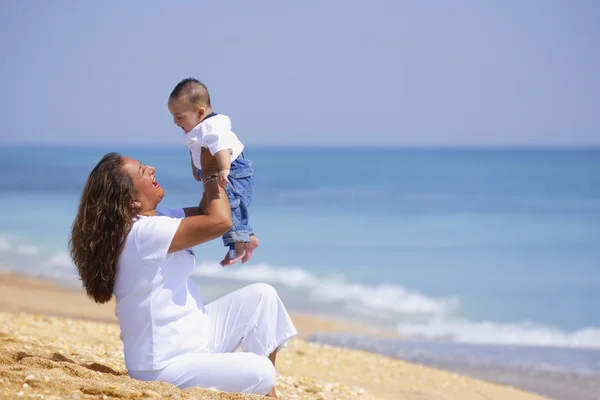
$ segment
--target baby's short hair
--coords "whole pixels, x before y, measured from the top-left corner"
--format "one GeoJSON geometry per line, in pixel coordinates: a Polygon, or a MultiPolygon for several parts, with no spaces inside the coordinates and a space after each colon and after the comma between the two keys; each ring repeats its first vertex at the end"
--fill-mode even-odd
{"type": "Polygon", "coordinates": [[[210,96],[208,90],[204,84],[195,78],[186,78],[178,83],[170,94],[170,98],[176,98],[185,97],[189,103],[195,106],[211,106],[210,96]]]}

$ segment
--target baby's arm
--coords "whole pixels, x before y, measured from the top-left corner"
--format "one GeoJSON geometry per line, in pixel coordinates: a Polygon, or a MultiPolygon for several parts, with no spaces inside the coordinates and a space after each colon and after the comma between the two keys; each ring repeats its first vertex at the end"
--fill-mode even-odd
{"type": "Polygon", "coordinates": [[[219,170],[218,173],[218,181],[222,187],[226,187],[228,184],[228,178],[230,171],[231,161],[231,157],[232,149],[224,149],[215,153],[215,158],[216,158],[219,170]]]}
{"type": "Polygon", "coordinates": [[[230,171],[231,164],[232,146],[228,132],[230,132],[231,126],[228,118],[213,117],[216,119],[211,119],[209,132],[206,133],[203,137],[203,145],[207,147],[216,160],[218,165],[218,182],[224,189],[228,184],[228,178],[230,171]]]}

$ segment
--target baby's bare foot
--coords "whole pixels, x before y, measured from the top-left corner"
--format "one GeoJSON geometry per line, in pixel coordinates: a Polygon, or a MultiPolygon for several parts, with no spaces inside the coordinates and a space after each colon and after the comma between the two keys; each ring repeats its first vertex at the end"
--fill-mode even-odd
{"type": "Polygon", "coordinates": [[[254,250],[258,247],[260,243],[259,239],[253,235],[249,237],[251,241],[248,243],[244,243],[245,247],[244,245],[245,254],[242,259],[242,263],[245,263],[249,261],[251,257],[254,250]]]}
{"type": "Polygon", "coordinates": [[[236,256],[232,259],[230,256],[230,252],[227,253],[225,257],[220,263],[220,265],[224,267],[227,266],[234,264],[239,261],[243,259],[246,255],[245,246],[246,243],[242,242],[236,242],[235,245],[235,250],[236,256]]]}

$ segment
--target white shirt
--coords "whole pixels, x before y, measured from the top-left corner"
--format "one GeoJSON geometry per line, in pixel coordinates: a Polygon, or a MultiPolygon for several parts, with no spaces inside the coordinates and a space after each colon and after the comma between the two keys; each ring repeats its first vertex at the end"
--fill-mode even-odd
{"type": "Polygon", "coordinates": [[[183,209],[159,209],[160,216],[141,216],[134,223],[126,239],[123,251],[118,262],[114,290],[116,298],[115,314],[118,318],[121,332],[120,337],[123,342],[126,369],[139,371],[161,369],[174,357],[188,352],[207,351],[208,341],[202,300],[191,277],[195,264],[195,257],[191,249],[167,254],[168,249],[184,215],[183,209]]]}
{"type": "Polygon", "coordinates": [[[200,160],[201,148],[204,147],[208,148],[212,155],[221,150],[228,149],[232,149],[231,161],[235,160],[242,153],[244,146],[237,136],[231,129],[231,119],[227,116],[222,114],[218,114],[204,120],[189,132],[183,135],[182,142],[191,149],[193,164],[201,171],[200,160]]]}

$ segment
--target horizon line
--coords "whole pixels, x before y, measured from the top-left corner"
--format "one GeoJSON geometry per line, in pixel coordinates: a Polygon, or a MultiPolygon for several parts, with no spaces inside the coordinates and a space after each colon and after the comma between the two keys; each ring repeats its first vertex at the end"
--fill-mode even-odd
{"type": "MultiPolygon", "coordinates": [[[[383,144],[375,145],[348,144],[344,145],[322,144],[313,144],[293,145],[277,144],[245,145],[246,148],[257,150],[275,150],[279,149],[288,150],[317,150],[321,149],[344,150],[355,150],[359,149],[372,150],[600,150],[600,143],[596,144],[482,144],[399,144],[387,145],[383,144]]],[[[0,148],[16,148],[20,147],[37,148],[84,148],[89,149],[116,146],[124,148],[157,149],[155,148],[173,149],[184,148],[181,145],[153,143],[148,144],[130,143],[50,143],[33,143],[22,142],[4,143],[0,142],[0,148]]]]}

